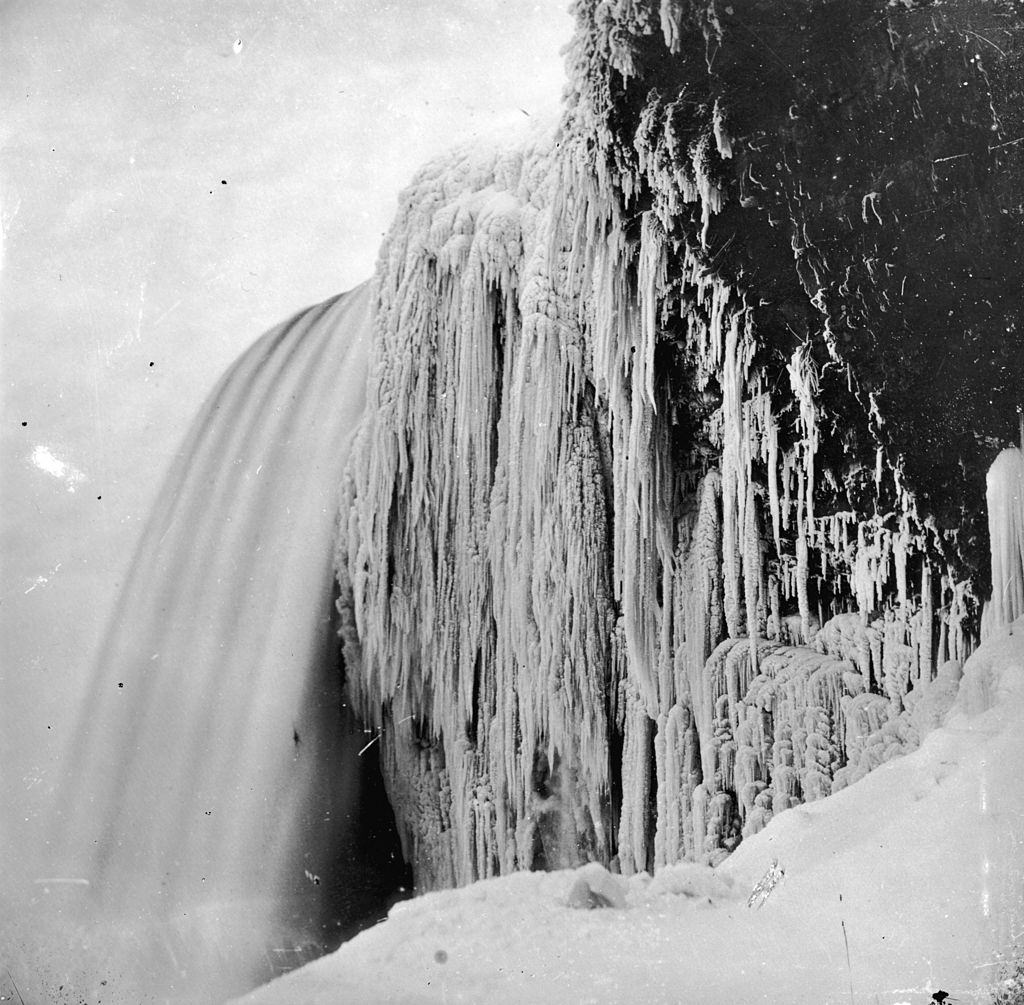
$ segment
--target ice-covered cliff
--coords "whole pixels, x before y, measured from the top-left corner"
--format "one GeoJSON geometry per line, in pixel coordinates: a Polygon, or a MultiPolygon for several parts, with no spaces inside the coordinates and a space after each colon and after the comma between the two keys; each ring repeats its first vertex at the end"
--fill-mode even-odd
{"type": "Polygon", "coordinates": [[[461,151],[425,167],[407,191],[379,259],[375,351],[367,418],[347,478],[347,520],[338,549],[350,690],[377,729],[392,801],[421,885],[448,885],[522,868],[614,859],[625,873],[684,859],[715,862],[784,808],[823,797],[919,742],[953,700],[962,663],[979,638],[979,601],[989,589],[982,497],[986,464],[1016,435],[1019,291],[1011,278],[1019,256],[1018,15],[1010,5],[579,3],[564,119],[515,147],[461,151]]]}

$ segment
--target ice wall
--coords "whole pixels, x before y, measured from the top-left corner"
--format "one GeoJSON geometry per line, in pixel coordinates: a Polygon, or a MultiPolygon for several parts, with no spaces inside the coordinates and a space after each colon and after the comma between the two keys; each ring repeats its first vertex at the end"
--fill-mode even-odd
{"type": "Polygon", "coordinates": [[[827,5],[578,0],[565,113],[558,129],[513,148],[458,152],[427,167],[410,186],[382,253],[368,420],[349,473],[350,522],[339,551],[349,666],[359,666],[358,701],[375,720],[406,842],[424,884],[462,882],[508,869],[614,857],[625,872],[687,857],[714,861],[781,809],[826,795],[917,743],[946,710],[978,633],[978,594],[988,593],[980,486],[989,461],[1012,429],[1021,358],[1018,240],[1021,34],[1012,5],[827,5]]]}
{"type": "Polygon", "coordinates": [[[581,270],[552,228],[558,164],[549,133],[509,152],[461,152],[426,167],[403,197],[401,214],[382,250],[370,410],[349,490],[355,501],[340,553],[343,584],[351,593],[360,653],[351,634],[345,661],[362,667],[358,691],[364,713],[377,718],[395,804],[404,812],[423,883],[449,883],[541,862],[553,866],[575,861],[581,843],[597,858],[610,854],[608,795],[608,723],[617,685],[608,513],[603,467],[607,446],[596,399],[585,381],[585,348],[574,288],[581,270]]]}
{"type": "MultiPolygon", "coordinates": [[[[878,474],[895,480],[903,514],[823,512],[819,500],[817,370],[807,352],[793,352],[785,389],[766,386],[747,294],[719,280],[684,249],[686,302],[666,300],[669,241],[655,211],[624,220],[619,204],[587,169],[570,126],[510,149],[461,151],[425,167],[406,194],[380,259],[375,346],[367,416],[348,479],[349,524],[338,553],[349,667],[360,667],[353,686],[363,714],[376,720],[391,793],[421,885],[462,883],[502,871],[616,857],[624,872],[685,858],[715,860],[777,811],[827,793],[919,741],[907,707],[928,690],[937,668],[968,653],[966,585],[934,569],[897,467],[878,474]],[[683,404],[658,369],[669,309],[686,328],[686,398],[703,409],[702,426],[680,440],[683,404]]],[[[695,157],[691,176],[680,177],[679,198],[712,217],[720,198],[695,157]]]]}

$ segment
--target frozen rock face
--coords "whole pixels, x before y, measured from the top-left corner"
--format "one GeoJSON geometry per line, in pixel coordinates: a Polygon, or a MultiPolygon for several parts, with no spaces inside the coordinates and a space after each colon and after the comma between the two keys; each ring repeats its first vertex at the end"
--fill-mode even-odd
{"type": "Polygon", "coordinates": [[[686,858],[715,862],[782,808],[824,796],[917,742],[952,699],[957,668],[977,643],[977,596],[988,593],[980,483],[996,448],[1016,433],[1021,198],[1018,15],[1007,3],[946,5],[582,2],[563,123],[511,150],[458,152],[423,169],[408,191],[379,261],[375,361],[363,434],[348,473],[349,517],[337,555],[354,699],[378,725],[388,784],[421,885],[455,884],[513,869],[615,860],[626,873],[686,858]]]}
{"type": "Polygon", "coordinates": [[[978,596],[988,596],[983,499],[984,474],[1001,445],[1015,440],[1023,343],[1019,337],[1021,248],[1022,14],[1015,3],[811,2],[807,0],[645,3],[581,3],[572,74],[577,120],[586,117],[598,173],[632,215],[653,212],[671,244],[667,280],[661,295],[663,340],[686,352],[691,313],[686,258],[730,286],[754,332],[752,374],[760,375],[781,423],[779,448],[784,452],[811,414],[800,384],[810,389],[817,414],[814,470],[819,513],[887,514],[893,530],[908,507],[903,488],[914,494],[909,528],[916,537],[929,515],[957,561],[956,581],[980,576],[978,596]],[[795,350],[802,354],[810,386],[791,367],[795,350]]]}

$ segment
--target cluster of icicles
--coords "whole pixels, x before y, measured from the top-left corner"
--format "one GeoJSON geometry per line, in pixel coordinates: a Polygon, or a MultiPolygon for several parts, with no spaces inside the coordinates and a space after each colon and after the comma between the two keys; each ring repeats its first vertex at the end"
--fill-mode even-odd
{"type": "MultiPolygon", "coordinates": [[[[625,873],[686,859],[714,862],[782,809],[826,795],[915,744],[952,701],[961,663],[974,643],[967,631],[968,586],[929,566],[908,493],[900,514],[816,514],[817,375],[807,352],[792,355],[788,401],[799,402],[796,445],[780,451],[776,402],[752,364],[756,335],[741,291],[729,288],[687,256],[688,282],[698,307],[684,319],[698,364],[697,395],[714,375],[723,398],[711,424],[719,456],[702,472],[682,471],[671,455],[669,413],[654,367],[668,249],[656,213],[644,213],[638,240],[628,241],[617,201],[564,134],[536,134],[517,150],[460,151],[425,167],[407,192],[378,264],[375,344],[366,417],[347,477],[347,519],[337,551],[350,691],[379,734],[385,777],[420,887],[457,884],[515,869],[614,859],[625,873]],[[813,580],[829,582],[827,607],[814,602],[813,580]]],[[[721,202],[698,153],[675,190],[710,218],[721,202]]],[[[716,128],[717,156],[730,156],[728,137],[716,128]]]]}

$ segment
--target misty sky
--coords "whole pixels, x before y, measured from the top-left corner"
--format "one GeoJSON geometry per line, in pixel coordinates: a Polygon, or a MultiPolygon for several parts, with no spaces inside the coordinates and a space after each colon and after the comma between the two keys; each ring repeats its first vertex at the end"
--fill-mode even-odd
{"type": "Polygon", "coordinates": [[[360,282],[369,275],[400,189],[428,156],[480,132],[510,129],[557,104],[564,76],[560,51],[572,31],[565,0],[362,3],[358,0],[263,2],[177,0],[7,0],[0,9],[1,208],[4,241],[0,293],[0,370],[3,390],[0,435],[0,667],[4,765],[16,764],[23,789],[45,784],[51,750],[66,727],[119,582],[170,458],[195,411],[221,371],[264,330],[296,310],[360,282]]]}

